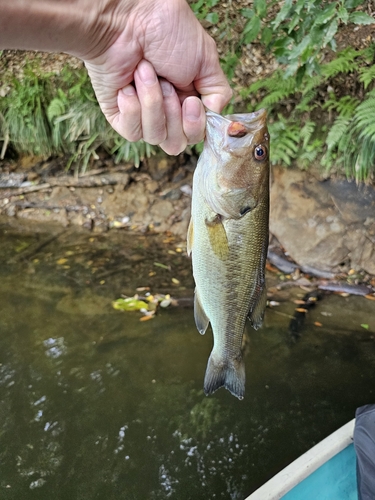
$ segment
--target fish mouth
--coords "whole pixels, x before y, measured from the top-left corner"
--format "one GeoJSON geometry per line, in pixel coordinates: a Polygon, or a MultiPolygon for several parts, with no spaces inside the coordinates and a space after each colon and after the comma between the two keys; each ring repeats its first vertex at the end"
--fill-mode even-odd
{"type": "Polygon", "coordinates": [[[267,114],[266,109],[261,109],[251,113],[228,114],[223,116],[209,110],[206,111],[207,126],[212,130],[223,130],[229,128],[229,135],[235,137],[241,137],[250,132],[254,132],[262,127],[266,126],[267,114]],[[230,132],[231,128],[235,133],[230,132]]]}
{"type": "Polygon", "coordinates": [[[250,129],[258,128],[262,127],[266,125],[267,115],[266,109],[261,109],[251,113],[231,114],[223,116],[231,122],[237,122],[242,124],[250,129]]]}

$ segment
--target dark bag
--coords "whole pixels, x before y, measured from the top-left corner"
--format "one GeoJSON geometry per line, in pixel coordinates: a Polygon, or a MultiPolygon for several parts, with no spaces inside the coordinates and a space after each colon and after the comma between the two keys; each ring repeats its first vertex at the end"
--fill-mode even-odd
{"type": "Polygon", "coordinates": [[[357,457],[357,474],[358,496],[358,500],[375,500],[375,405],[366,405],[356,409],[356,416],[354,432],[354,445],[357,457]]]}

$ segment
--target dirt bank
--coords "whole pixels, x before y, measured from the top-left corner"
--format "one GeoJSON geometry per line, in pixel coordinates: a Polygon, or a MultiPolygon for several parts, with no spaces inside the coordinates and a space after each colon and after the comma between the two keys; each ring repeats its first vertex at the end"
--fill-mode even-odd
{"type": "MultiPolygon", "coordinates": [[[[16,168],[8,166],[0,176],[0,214],[38,221],[55,221],[65,227],[71,225],[82,226],[95,233],[103,232],[116,228],[139,232],[161,232],[169,231],[183,239],[186,235],[190,214],[191,186],[196,160],[194,156],[183,154],[176,158],[153,157],[136,169],[131,164],[113,165],[108,159],[99,163],[96,168],[80,176],[68,175],[62,167],[61,159],[55,161],[25,162],[16,168]]],[[[273,245],[282,250],[303,269],[310,269],[312,273],[319,271],[337,274],[354,271],[375,275],[375,187],[370,185],[358,185],[344,179],[333,179],[323,180],[305,172],[274,167],[272,171],[270,228],[273,245]]]]}

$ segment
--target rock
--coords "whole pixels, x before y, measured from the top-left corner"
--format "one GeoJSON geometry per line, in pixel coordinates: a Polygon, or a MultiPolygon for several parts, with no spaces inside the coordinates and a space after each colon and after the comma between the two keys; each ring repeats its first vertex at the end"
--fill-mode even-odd
{"type": "Polygon", "coordinates": [[[173,205],[170,201],[166,200],[157,200],[152,206],[149,212],[151,222],[153,229],[159,232],[163,232],[170,229],[171,225],[170,217],[174,214],[175,210],[173,205]]]}
{"type": "Polygon", "coordinates": [[[340,179],[318,180],[302,171],[274,168],[271,192],[271,207],[270,230],[291,257],[301,266],[310,266],[320,270],[338,272],[351,269],[362,270],[375,275],[375,187],[361,185],[357,186],[354,182],[340,179]]]}
{"type": "Polygon", "coordinates": [[[19,218],[32,220],[46,222],[56,222],[60,224],[65,227],[69,225],[69,223],[65,209],[58,210],[54,209],[42,208],[28,208],[20,210],[17,211],[17,217],[19,218]]]}
{"type": "Polygon", "coordinates": [[[147,169],[151,176],[153,180],[159,181],[167,176],[171,173],[176,162],[175,158],[167,158],[156,155],[147,159],[147,169]]]}

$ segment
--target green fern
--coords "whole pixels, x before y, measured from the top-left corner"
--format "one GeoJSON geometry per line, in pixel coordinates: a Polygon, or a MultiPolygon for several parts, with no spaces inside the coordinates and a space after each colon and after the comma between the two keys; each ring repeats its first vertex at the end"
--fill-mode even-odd
{"type": "Polygon", "coordinates": [[[270,135],[272,139],[271,158],[271,163],[276,164],[281,162],[289,166],[296,157],[299,149],[300,135],[300,129],[298,125],[289,123],[282,115],[278,115],[278,121],[274,122],[269,125],[270,135]]]}
{"type": "Polygon", "coordinates": [[[366,137],[372,141],[375,141],[375,89],[368,93],[366,98],[356,109],[354,120],[354,131],[357,132],[360,138],[366,138],[366,137]]]}
{"type": "Polygon", "coordinates": [[[350,119],[353,115],[360,101],[357,98],[349,96],[345,96],[339,99],[336,98],[335,94],[331,93],[330,98],[323,104],[322,109],[327,109],[331,111],[336,111],[342,118],[350,119]]]}
{"type": "Polygon", "coordinates": [[[350,120],[343,116],[338,116],[335,121],[328,134],[326,140],[326,144],[328,152],[332,152],[339,144],[342,139],[346,134],[350,121],[350,120]]]}
{"type": "Polygon", "coordinates": [[[354,70],[356,68],[355,61],[359,56],[359,52],[352,48],[348,47],[339,53],[336,58],[329,62],[323,65],[321,69],[322,74],[326,79],[331,78],[341,73],[347,73],[354,70]]]}
{"type": "Polygon", "coordinates": [[[373,66],[360,68],[359,73],[360,71],[359,80],[360,82],[364,84],[364,88],[367,89],[372,82],[375,81],[375,63],[373,66]]]}

